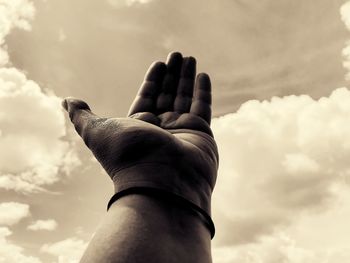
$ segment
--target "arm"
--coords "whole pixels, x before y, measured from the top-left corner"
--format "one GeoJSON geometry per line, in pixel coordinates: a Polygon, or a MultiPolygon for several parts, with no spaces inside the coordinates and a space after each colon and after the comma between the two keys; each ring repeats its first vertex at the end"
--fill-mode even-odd
{"type": "Polygon", "coordinates": [[[198,262],[204,263],[211,262],[210,245],[210,235],[202,221],[191,211],[186,209],[179,204],[144,195],[127,195],[113,204],[89,245],[81,261],[82,263],[93,262],[120,262],[125,263],[152,262],[156,263],[161,262],[189,262],[193,263],[198,262]]]}
{"type": "Polygon", "coordinates": [[[215,185],[218,160],[216,145],[209,126],[211,115],[211,89],[209,77],[205,74],[199,74],[196,79],[196,62],[194,58],[183,58],[180,53],[171,53],[166,63],[158,62],[151,66],[130,110],[127,118],[101,118],[92,113],[88,105],[83,101],[72,99],[66,99],[63,104],[79,134],[113,181],[116,193],[127,193],[112,204],[105,219],[97,230],[84,255],[81,262],[134,262],[211,262],[210,246],[211,234],[206,221],[201,214],[190,208],[189,203],[210,215],[210,205],[211,193],[215,185]],[[145,187],[149,192],[133,191],[145,187]]]}

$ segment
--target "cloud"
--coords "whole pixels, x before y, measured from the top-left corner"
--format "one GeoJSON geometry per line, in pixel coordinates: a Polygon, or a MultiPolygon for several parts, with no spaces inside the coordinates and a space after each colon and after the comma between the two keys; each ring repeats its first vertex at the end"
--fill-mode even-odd
{"type": "Polygon", "coordinates": [[[23,73],[14,68],[0,68],[0,125],[1,129],[0,140],[0,149],[6,149],[6,151],[0,151],[0,188],[21,192],[28,193],[42,190],[42,186],[52,184],[60,180],[59,172],[64,171],[69,173],[75,166],[79,164],[79,160],[72,150],[70,143],[62,139],[66,134],[64,114],[61,108],[61,99],[49,92],[44,93],[35,82],[28,80],[23,73]]]}
{"type": "Polygon", "coordinates": [[[5,38],[10,32],[13,28],[19,28],[25,30],[30,30],[31,27],[28,21],[34,18],[35,11],[34,7],[32,3],[26,0],[2,0],[0,3],[0,66],[3,66],[8,63],[8,55],[6,49],[4,45],[5,42],[5,38]]]}
{"type": "Polygon", "coordinates": [[[258,243],[249,244],[238,246],[226,246],[213,249],[213,262],[218,263],[296,263],[314,262],[329,263],[346,263],[350,261],[350,247],[345,245],[341,248],[335,249],[330,248],[326,250],[324,249],[320,250],[301,247],[291,237],[284,233],[279,233],[271,236],[262,238],[258,243]]]}
{"type": "Polygon", "coordinates": [[[330,263],[334,262],[341,263],[349,262],[349,252],[345,258],[344,255],[345,249],[330,251],[316,251],[300,247],[290,237],[283,233],[280,233],[272,236],[263,238],[259,243],[252,244],[235,247],[229,247],[214,248],[213,251],[214,263],[279,263],[283,262],[288,263],[296,263],[315,262],[330,263]],[[347,260],[332,261],[332,259],[341,258],[347,260]]]}
{"type": "Polygon", "coordinates": [[[220,153],[220,161],[219,176],[213,198],[213,214],[218,230],[216,241],[219,244],[240,244],[258,241],[262,236],[271,234],[282,225],[287,225],[295,219],[300,213],[307,212],[323,211],[329,207],[335,195],[335,186],[349,179],[350,171],[348,163],[350,156],[350,91],[344,88],[338,88],[330,96],[315,100],[308,96],[289,96],[281,98],[275,97],[268,101],[249,101],[242,105],[238,111],[213,120],[212,126],[220,153]]]}
{"type": "MultiPolygon", "coordinates": [[[[0,0],[0,150],[0,188],[26,193],[44,190],[42,186],[49,185],[58,181],[60,172],[68,174],[79,162],[71,144],[65,139],[66,133],[64,115],[60,105],[61,99],[48,90],[44,91],[33,81],[27,79],[24,73],[10,65],[5,39],[14,27],[26,30],[31,30],[29,22],[34,16],[35,12],[33,4],[26,0],[0,0]]],[[[7,238],[13,233],[6,227],[0,227],[0,262],[41,263],[39,258],[24,255],[24,248],[11,242],[7,238]]],[[[21,219],[30,216],[29,205],[13,202],[0,203],[0,225],[9,226],[16,225],[21,219]]],[[[58,224],[53,220],[38,220],[27,228],[31,230],[54,230],[58,224]]],[[[76,243],[76,247],[81,243],[76,243]]]]}
{"type": "Polygon", "coordinates": [[[21,220],[24,218],[28,217],[30,215],[29,206],[30,205],[20,203],[12,202],[9,202],[5,203],[0,203],[0,225],[4,225],[9,226],[16,224],[21,220]]]}
{"type": "Polygon", "coordinates": [[[23,254],[24,249],[23,248],[19,246],[14,244],[7,239],[12,233],[7,227],[0,227],[0,262],[4,262],[5,263],[10,262],[31,263],[41,263],[41,262],[38,258],[30,256],[27,256],[23,254]]]}
{"type": "Polygon", "coordinates": [[[81,257],[87,245],[84,241],[76,238],[70,238],[54,243],[50,244],[46,244],[41,247],[40,251],[46,253],[50,254],[57,257],[57,263],[77,263],[81,257]]]}
{"type": "Polygon", "coordinates": [[[26,30],[30,30],[29,20],[33,18],[35,11],[33,4],[25,0],[1,0],[0,5],[0,67],[0,112],[0,158],[0,188],[27,193],[43,190],[42,186],[52,184],[59,180],[59,171],[68,173],[80,162],[68,141],[61,139],[66,135],[64,114],[60,104],[61,99],[49,91],[44,92],[35,82],[27,79],[24,73],[14,67],[7,67],[9,62],[5,44],[5,38],[13,28],[20,28],[26,30]]]}
{"type": "MultiPolygon", "coordinates": [[[[350,1],[346,2],[341,6],[340,11],[341,18],[348,30],[350,30],[350,1]]],[[[346,75],[346,79],[349,80],[350,78],[350,72],[349,74],[350,68],[350,41],[348,40],[345,47],[343,48],[342,52],[343,58],[344,56],[343,66],[348,72],[346,75]]]]}
{"type": "Polygon", "coordinates": [[[149,3],[154,0],[126,0],[126,3],[127,5],[138,4],[136,3],[143,4],[149,3]]]}
{"type": "Polygon", "coordinates": [[[46,220],[38,220],[34,222],[27,227],[28,230],[36,231],[41,230],[52,231],[56,229],[58,224],[57,223],[54,219],[50,219],[46,220]]]}
{"type": "Polygon", "coordinates": [[[349,2],[345,2],[340,8],[340,13],[342,21],[345,23],[346,27],[350,30],[350,2],[348,1],[349,2]]]}
{"type": "MultiPolygon", "coordinates": [[[[344,246],[343,248],[339,249],[331,249],[326,257],[327,259],[326,263],[331,263],[335,262],[340,263],[345,263],[350,262],[350,247],[348,247],[344,246]]],[[[319,260],[318,262],[320,262],[319,260]]]]}
{"type": "Polygon", "coordinates": [[[145,4],[150,2],[154,0],[107,0],[108,3],[114,7],[133,6],[131,5],[140,4],[145,4]]]}

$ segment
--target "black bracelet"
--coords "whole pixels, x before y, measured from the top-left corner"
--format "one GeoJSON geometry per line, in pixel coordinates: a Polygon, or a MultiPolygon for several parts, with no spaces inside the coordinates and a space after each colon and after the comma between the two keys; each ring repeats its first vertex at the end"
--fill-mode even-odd
{"type": "Polygon", "coordinates": [[[210,216],[203,209],[179,195],[160,189],[148,187],[133,187],[126,189],[119,192],[113,195],[108,203],[107,207],[107,211],[108,211],[111,205],[120,198],[126,195],[133,194],[142,194],[156,197],[160,197],[164,198],[164,196],[168,198],[176,201],[180,201],[188,207],[198,213],[203,219],[211,234],[211,238],[213,238],[215,234],[215,227],[213,222],[210,216]]]}

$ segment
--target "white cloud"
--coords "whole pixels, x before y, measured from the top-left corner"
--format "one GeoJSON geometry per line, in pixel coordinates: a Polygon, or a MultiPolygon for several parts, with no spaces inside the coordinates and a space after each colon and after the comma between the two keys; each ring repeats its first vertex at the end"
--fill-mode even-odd
{"type": "Polygon", "coordinates": [[[20,28],[26,30],[30,30],[30,25],[28,21],[34,17],[35,11],[34,7],[32,3],[26,0],[0,0],[0,66],[3,66],[8,63],[8,55],[6,50],[6,46],[4,46],[5,38],[10,32],[14,28],[20,28]]]}
{"type": "MultiPolygon", "coordinates": [[[[281,234],[264,238],[258,243],[239,246],[230,246],[213,249],[213,263],[287,263],[305,263],[307,262],[330,263],[327,258],[330,254],[325,251],[321,252],[317,252],[297,246],[294,240],[282,233],[281,234]]],[[[346,263],[344,262],[337,262],[340,263],[346,263]]]]}
{"type": "MultiPolygon", "coordinates": [[[[9,65],[9,57],[4,39],[14,27],[26,30],[31,30],[29,22],[34,16],[35,12],[33,4],[26,0],[0,0],[0,150],[0,188],[27,193],[43,190],[42,186],[51,184],[59,180],[58,175],[60,171],[68,174],[80,162],[68,141],[61,139],[66,135],[64,115],[60,103],[61,99],[48,91],[43,92],[35,82],[27,79],[24,73],[9,65]]],[[[18,245],[12,243],[8,238],[12,233],[7,227],[0,227],[0,262],[41,263],[38,258],[24,255],[24,249],[18,245]]],[[[12,202],[0,203],[0,225],[11,226],[30,215],[29,205],[12,202]]],[[[57,224],[54,220],[38,220],[28,228],[32,230],[53,230],[57,224]]]]}
{"type": "Polygon", "coordinates": [[[116,7],[131,6],[137,4],[145,4],[149,3],[154,0],[107,0],[108,3],[114,7],[116,7]]]}
{"type": "Polygon", "coordinates": [[[306,211],[321,211],[327,208],[335,195],[334,187],[345,179],[349,179],[350,169],[348,163],[350,156],[350,92],[343,87],[334,91],[329,97],[315,100],[308,96],[290,96],[282,98],[273,98],[269,101],[250,101],[242,105],[238,112],[214,119],[212,125],[220,153],[220,164],[218,181],[214,193],[213,200],[214,216],[218,230],[217,236],[215,241],[219,244],[233,244],[253,242],[259,240],[262,236],[273,233],[279,226],[289,224],[300,213],[306,211]]]}
{"type": "Polygon", "coordinates": [[[17,262],[22,263],[41,263],[41,262],[38,258],[30,256],[26,256],[23,252],[25,252],[23,248],[9,241],[8,238],[12,233],[7,227],[0,227],[0,262],[3,263],[17,262]]]}
{"type": "Polygon", "coordinates": [[[70,143],[62,139],[66,134],[64,114],[61,108],[61,99],[50,93],[44,93],[36,83],[26,78],[26,76],[15,68],[0,68],[0,125],[1,129],[0,140],[0,149],[7,149],[0,151],[0,188],[14,190],[27,193],[42,190],[41,186],[52,184],[59,180],[59,171],[61,170],[69,173],[72,168],[79,164],[79,160],[73,152],[70,143]]]}
{"type": "Polygon", "coordinates": [[[350,262],[350,247],[346,247],[346,244],[344,244],[344,247],[339,249],[329,249],[329,252],[327,256],[326,254],[327,261],[324,262],[328,263],[334,263],[332,262],[341,263],[346,263],[350,262]]]}
{"type": "Polygon", "coordinates": [[[332,249],[332,248],[320,250],[301,247],[290,237],[284,233],[280,233],[264,238],[256,243],[237,246],[226,246],[213,249],[213,262],[216,263],[317,263],[346,263],[350,262],[350,247],[345,243],[343,247],[336,249],[332,249]]]}
{"type": "Polygon", "coordinates": [[[4,225],[9,226],[16,224],[21,220],[26,217],[30,216],[29,205],[20,203],[12,202],[8,202],[6,203],[0,203],[0,225],[4,225]]]}
{"type": "Polygon", "coordinates": [[[8,55],[4,44],[5,38],[14,27],[30,30],[29,20],[33,18],[35,11],[33,4],[26,0],[0,0],[0,66],[4,66],[0,70],[0,184],[0,188],[27,193],[43,190],[42,186],[51,184],[59,180],[59,171],[68,172],[80,163],[69,143],[61,139],[65,134],[65,119],[60,103],[61,99],[49,92],[43,92],[35,82],[27,79],[25,75],[16,68],[6,67],[8,60],[8,55]]]}
{"type": "MultiPolygon", "coordinates": [[[[350,1],[346,2],[341,6],[340,11],[341,18],[348,30],[350,30],[350,1]]],[[[342,53],[344,58],[343,65],[346,70],[347,68],[348,73],[346,75],[346,79],[350,80],[350,72],[349,74],[350,68],[350,41],[347,41],[346,46],[343,48],[342,53]]]]}
{"type": "Polygon", "coordinates": [[[34,4],[27,0],[0,0],[0,21],[1,19],[0,28],[0,37],[3,41],[5,36],[15,27],[20,28],[26,30],[30,30],[31,27],[28,21],[29,20],[33,19],[35,13],[35,9],[33,5],[34,4]]]}
{"type": "Polygon", "coordinates": [[[153,0],[126,0],[127,5],[138,4],[136,3],[145,4],[150,2],[153,0]]]}
{"type": "Polygon", "coordinates": [[[38,220],[34,222],[27,227],[28,230],[36,231],[41,230],[52,231],[56,229],[58,224],[57,223],[54,219],[50,219],[46,220],[38,220]]]}
{"type": "Polygon", "coordinates": [[[349,1],[345,3],[341,6],[340,11],[341,18],[344,23],[345,23],[346,27],[350,30],[350,3],[349,1]]]}
{"type": "Polygon", "coordinates": [[[84,241],[76,238],[69,238],[52,244],[46,244],[41,247],[41,252],[44,252],[52,255],[57,257],[57,263],[78,263],[87,245],[84,241]]]}

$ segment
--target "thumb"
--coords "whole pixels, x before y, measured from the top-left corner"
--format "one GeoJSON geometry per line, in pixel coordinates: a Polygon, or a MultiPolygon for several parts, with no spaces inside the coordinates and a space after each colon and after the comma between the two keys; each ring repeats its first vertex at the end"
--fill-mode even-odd
{"type": "Polygon", "coordinates": [[[75,128],[78,133],[84,140],[85,142],[88,138],[87,137],[90,129],[95,125],[91,125],[96,122],[99,118],[98,116],[91,112],[90,108],[86,102],[74,98],[68,97],[63,100],[62,103],[63,108],[68,112],[70,118],[72,123],[74,124],[75,128]]]}

